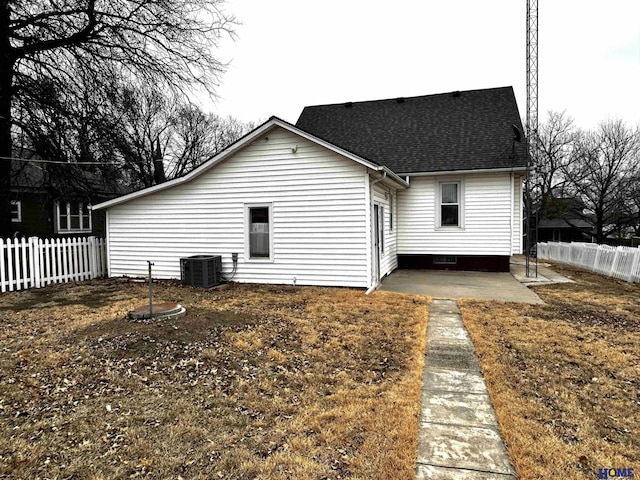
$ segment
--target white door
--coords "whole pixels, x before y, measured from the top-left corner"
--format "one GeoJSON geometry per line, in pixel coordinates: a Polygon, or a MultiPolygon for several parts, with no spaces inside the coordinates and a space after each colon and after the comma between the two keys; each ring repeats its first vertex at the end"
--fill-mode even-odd
{"type": "Polygon", "coordinates": [[[382,212],[382,208],[379,204],[374,204],[373,246],[373,253],[374,261],[373,265],[374,271],[374,277],[376,284],[380,279],[380,261],[382,250],[383,234],[382,229],[383,225],[382,212]]]}

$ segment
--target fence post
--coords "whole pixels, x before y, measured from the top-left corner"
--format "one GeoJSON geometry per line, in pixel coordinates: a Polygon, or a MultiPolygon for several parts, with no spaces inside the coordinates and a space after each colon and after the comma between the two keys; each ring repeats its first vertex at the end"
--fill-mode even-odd
{"type": "Polygon", "coordinates": [[[29,257],[31,269],[31,283],[30,287],[40,288],[40,269],[38,241],[38,237],[31,237],[28,239],[29,249],[29,257]]]}
{"type": "Polygon", "coordinates": [[[4,240],[0,237],[0,292],[6,292],[5,279],[5,265],[4,240]]]}
{"type": "Polygon", "coordinates": [[[93,236],[88,237],[89,253],[89,263],[90,279],[96,278],[96,267],[95,244],[95,237],[93,236]]]}
{"type": "Polygon", "coordinates": [[[638,247],[634,253],[634,255],[631,268],[628,276],[627,281],[632,282],[636,281],[635,280],[636,273],[637,271],[640,276],[640,247],[638,247]]]}
{"type": "Polygon", "coordinates": [[[616,249],[614,257],[610,271],[609,276],[614,277],[615,269],[616,271],[618,261],[620,256],[621,248],[619,245],[616,249]]]}
{"type": "Polygon", "coordinates": [[[12,243],[10,239],[7,239],[7,246],[6,244],[7,252],[7,262],[8,284],[8,290],[13,292],[13,286],[14,272],[12,252],[12,243]]]}

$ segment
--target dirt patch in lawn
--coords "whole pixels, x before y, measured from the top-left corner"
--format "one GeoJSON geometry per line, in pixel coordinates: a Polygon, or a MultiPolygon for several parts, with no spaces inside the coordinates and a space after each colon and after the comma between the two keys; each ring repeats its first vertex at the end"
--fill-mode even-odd
{"type": "Polygon", "coordinates": [[[463,301],[462,305],[463,317],[479,355],[489,391],[511,456],[521,479],[555,478],[580,479],[598,478],[599,468],[631,468],[640,466],[640,322],[640,286],[560,265],[552,265],[555,270],[572,279],[577,283],[534,287],[547,305],[518,305],[493,302],[463,301]]]}
{"type": "Polygon", "coordinates": [[[0,475],[15,478],[126,478],[130,477],[175,478],[413,478],[414,472],[427,298],[378,292],[366,297],[361,290],[235,285],[210,291],[167,284],[153,286],[157,302],[179,302],[187,308],[187,315],[180,319],[141,323],[125,320],[126,312],[145,303],[146,286],[115,281],[97,281],[1,295],[0,304],[0,475]]]}

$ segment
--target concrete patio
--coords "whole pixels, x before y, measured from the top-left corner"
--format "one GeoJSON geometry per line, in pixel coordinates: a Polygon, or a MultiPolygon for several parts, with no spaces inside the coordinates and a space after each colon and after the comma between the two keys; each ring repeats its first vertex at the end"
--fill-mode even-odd
{"type": "Polygon", "coordinates": [[[511,262],[511,273],[503,272],[482,272],[431,270],[397,270],[383,280],[380,289],[384,291],[425,295],[438,299],[454,299],[463,298],[535,304],[540,304],[544,303],[537,294],[526,286],[534,285],[567,282],[572,281],[554,272],[542,263],[538,267],[538,277],[527,277],[525,270],[525,261],[523,256],[513,256],[511,262]]]}

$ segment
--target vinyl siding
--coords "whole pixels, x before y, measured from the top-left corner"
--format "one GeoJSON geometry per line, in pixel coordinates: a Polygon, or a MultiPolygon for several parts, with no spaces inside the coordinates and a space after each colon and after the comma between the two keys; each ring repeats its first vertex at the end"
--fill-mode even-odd
{"type": "MultiPolygon", "coordinates": [[[[390,273],[397,268],[397,210],[394,214],[394,226],[392,230],[390,227],[390,201],[389,199],[391,195],[396,195],[395,190],[379,184],[375,184],[373,188],[374,192],[374,202],[384,206],[384,218],[383,222],[384,230],[384,251],[380,259],[380,278],[382,278],[390,273]]],[[[397,197],[393,199],[397,205],[397,197]]],[[[394,210],[398,208],[394,205],[394,210]]]]}
{"type": "Polygon", "coordinates": [[[515,174],[514,183],[514,212],[513,223],[512,254],[522,254],[523,252],[522,246],[523,242],[522,233],[523,225],[523,177],[515,174]]]}
{"type": "Polygon", "coordinates": [[[497,173],[493,174],[470,174],[448,177],[412,177],[409,189],[398,192],[398,254],[438,254],[461,255],[510,255],[514,240],[512,236],[511,178],[509,173],[497,173]],[[436,228],[437,185],[439,181],[459,180],[463,181],[463,228],[436,228]]]}
{"type": "Polygon", "coordinates": [[[158,278],[180,278],[179,258],[202,254],[222,255],[224,275],[229,275],[232,269],[231,253],[238,253],[238,269],[233,281],[264,283],[291,284],[295,276],[298,285],[326,285],[366,287],[368,283],[366,241],[366,168],[281,128],[277,128],[248,145],[223,162],[189,182],[109,208],[109,231],[110,275],[147,275],[146,259],[154,262],[153,273],[158,278]],[[271,203],[273,211],[273,262],[251,261],[245,258],[245,207],[246,203],[271,203]]]}

